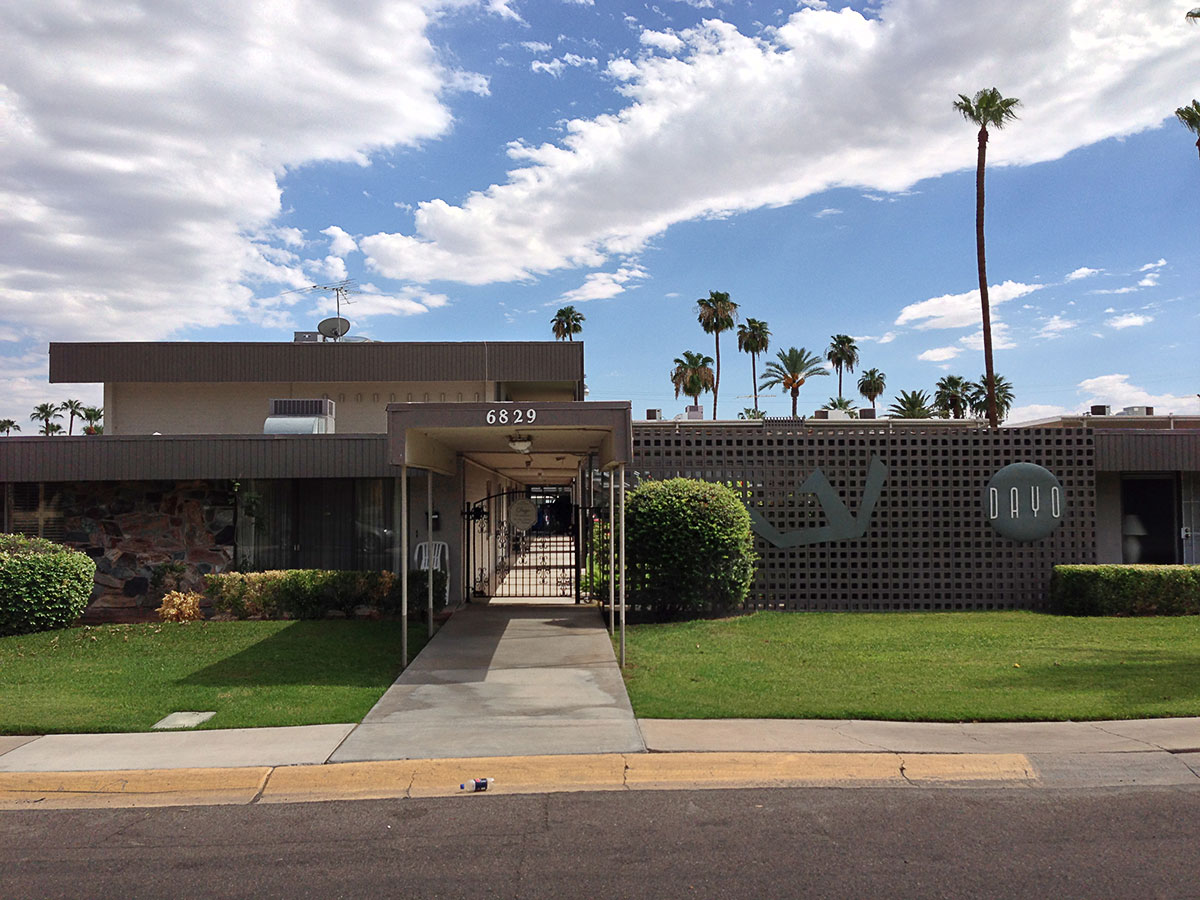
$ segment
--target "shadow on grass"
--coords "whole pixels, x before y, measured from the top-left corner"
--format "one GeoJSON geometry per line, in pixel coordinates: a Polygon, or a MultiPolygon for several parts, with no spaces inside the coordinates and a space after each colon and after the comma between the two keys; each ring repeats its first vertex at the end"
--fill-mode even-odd
{"type": "MultiPolygon", "coordinates": [[[[401,622],[387,620],[359,622],[298,621],[241,651],[180,679],[179,684],[222,687],[288,685],[371,687],[389,685],[400,671],[401,622]]],[[[424,624],[409,625],[410,659],[426,642],[424,624]]]]}

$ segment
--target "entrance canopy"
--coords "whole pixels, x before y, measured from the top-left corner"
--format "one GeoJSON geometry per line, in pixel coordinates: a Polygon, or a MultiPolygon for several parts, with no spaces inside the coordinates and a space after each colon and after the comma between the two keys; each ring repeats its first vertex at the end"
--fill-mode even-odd
{"type": "Polygon", "coordinates": [[[524,484],[562,484],[576,476],[580,464],[594,454],[596,467],[609,470],[632,462],[631,406],[629,402],[510,401],[485,403],[397,403],[388,405],[388,460],[391,465],[423,468],[443,474],[454,474],[459,455],[524,484]]]}

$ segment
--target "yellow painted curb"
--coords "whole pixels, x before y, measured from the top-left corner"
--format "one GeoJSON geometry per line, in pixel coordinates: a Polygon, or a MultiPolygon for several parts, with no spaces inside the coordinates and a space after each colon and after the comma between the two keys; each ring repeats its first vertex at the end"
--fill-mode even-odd
{"type": "Polygon", "coordinates": [[[632,789],[683,789],[733,787],[758,787],[842,784],[846,783],[903,784],[899,756],[891,753],[798,753],[780,752],[758,753],[704,752],[683,752],[628,757],[627,785],[632,789]]]}
{"type": "Polygon", "coordinates": [[[199,768],[195,769],[41,773],[0,773],[0,809],[139,807],[158,806],[248,804],[257,796],[271,771],[270,767],[246,767],[242,768],[199,768]]]}
{"type": "Polygon", "coordinates": [[[904,756],[904,773],[908,780],[915,782],[1035,781],[1034,767],[1024,754],[917,754],[904,756]]]}

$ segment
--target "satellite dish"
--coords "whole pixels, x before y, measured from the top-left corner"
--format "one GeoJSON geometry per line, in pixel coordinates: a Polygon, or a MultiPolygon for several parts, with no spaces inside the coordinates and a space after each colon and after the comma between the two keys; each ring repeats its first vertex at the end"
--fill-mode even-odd
{"type": "Polygon", "coordinates": [[[331,317],[320,322],[318,326],[318,332],[322,335],[335,341],[347,334],[350,329],[351,323],[347,319],[339,317],[331,317]]]}

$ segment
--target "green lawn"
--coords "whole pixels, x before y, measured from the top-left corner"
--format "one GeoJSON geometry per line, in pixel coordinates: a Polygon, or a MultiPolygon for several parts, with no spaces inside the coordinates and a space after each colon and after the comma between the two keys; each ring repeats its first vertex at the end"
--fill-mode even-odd
{"type": "MultiPolygon", "coordinates": [[[[400,672],[400,623],[396,621],[238,621],[87,627],[0,638],[0,734],[143,731],[174,711],[216,711],[216,715],[201,728],[219,728],[351,722],[359,721],[400,672]]],[[[424,625],[409,626],[410,659],[425,643],[424,625]]]]}
{"type": "Polygon", "coordinates": [[[1150,618],[1071,618],[1020,612],[864,614],[762,612],[740,618],[661,625],[639,625],[628,628],[626,682],[636,715],[661,718],[847,718],[940,721],[1092,720],[1169,716],[1200,716],[1200,617],[1150,618]]]}

